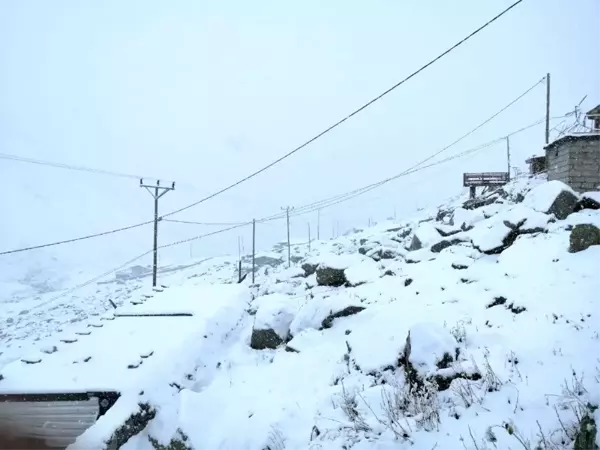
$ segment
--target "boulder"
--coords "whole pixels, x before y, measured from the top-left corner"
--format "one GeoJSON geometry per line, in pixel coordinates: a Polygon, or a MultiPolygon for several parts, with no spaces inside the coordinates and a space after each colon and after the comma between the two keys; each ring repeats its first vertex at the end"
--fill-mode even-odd
{"type": "Polygon", "coordinates": [[[558,180],[554,180],[539,185],[528,192],[522,204],[523,205],[540,212],[547,214],[553,214],[558,220],[563,220],[570,214],[574,212],[579,199],[575,192],[567,185],[558,180]]]}
{"type": "Polygon", "coordinates": [[[512,244],[518,235],[518,231],[507,226],[502,222],[492,221],[488,223],[481,223],[468,233],[473,245],[473,246],[483,253],[488,254],[497,254],[501,252],[512,244]]]}
{"type": "Polygon", "coordinates": [[[325,267],[319,266],[316,271],[317,280],[317,284],[321,286],[328,286],[337,287],[345,285],[347,281],[344,271],[344,269],[335,268],[324,266],[325,267]]]}
{"type": "Polygon", "coordinates": [[[435,244],[431,247],[431,251],[434,253],[438,253],[447,248],[451,246],[456,245],[464,241],[460,239],[453,239],[451,240],[443,240],[435,244]]]}
{"type": "Polygon", "coordinates": [[[401,359],[405,370],[407,382],[412,386],[418,387],[423,385],[423,380],[434,375],[437,370],[441,368],[447,368],[454,359],[457,352],[457,342],[448,330],[436,324],[430,323],[422,323],[415,325],[409,330],[405,346],[404,353],[401,359]]]}
{"type": "Polygon", "coordinates": [[[305,276],[307,277],[315,273],[318,266],[318,264],[304,263],[301,267],[304,271],[305,276]]]}
{"type": "Polygon", "coordinates": [[[433,244],[438,241],[441,236],[438,230],[431,223],[425,222],[421,223],[415,231],[410,245],[408,249],[410,251],[414,251],[419,250],[433,244]]]}
{"type": "MultiPolygon", "coordinates": [[[[292,342],[302,340],[301,333],[306,330],[317,330],[331,327],[335,319],[358,313],[364,309],[359,300],[348,292],[339,291],[341,292],[330,297],[314,299],[304,304],[296,315],[290,326],[290,334],[294,337],[292,342]]],[[[289,341],[288,344],[298,350],[303,346],[299,344],[294,346],[289,341]]],[[[320,336],[315,339],[322,339],[320,336]]]]}
{"type": "Polygon", "coordinates": [[[289,330],[298,308],[294,302],[287,296],[283,294],[271,294],[255,299],[259,304],[256,314],[250,344],[251,348],[259,350],[264,349],[275,349],[289,338],[289,330]]]}
{"type": "Polygon", "coordinates": [[[593,245],[600,245],[600,229],[594,225],[590,224],[578,224],[571,230],[569,252],[574,253],[585,250],[586,249],[593,245]]]}
{"type": "Polygon", "coordinates": [[[358,306],[349,306],[336,312],[331,311],[329,315],[322,321],[322,329],[327,329],[332,327],[333,322],[336,318],[345,317],[356,314],[364,310],[366,307],[358,306]]]}
{"type": "Polygon", "coordinates": [[[596,191],[592,192],[587,192],[581,195],[581,199],[577,203],[575,207],[575,212],[585,209],[591,209],[596,210],[600,209],[600,191],[596,191]]]}
{"type": "Polygon", "coordinates": [[[470,199],[465,202],[462,207],[467,210],[471,210],[479,208],[488,205],[493,204],[497,199],[497,197],[492,197],[488,198],[478,198],[470,199]]]}
{"type": "Polygon", "coordinates": [[[250,347],[257,350],[270,349],[275,349],[285,341],[272,329],[253,329],[251,337],[250,347]]]}

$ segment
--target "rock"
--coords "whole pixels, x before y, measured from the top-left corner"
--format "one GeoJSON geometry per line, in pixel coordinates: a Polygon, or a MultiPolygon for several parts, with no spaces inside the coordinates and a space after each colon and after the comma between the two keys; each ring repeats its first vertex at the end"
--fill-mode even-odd
{"type": "Polygon", "coordinates": [[[448,226],[444,226],[438,225],[437,227],[436,225],[436,229],[442,237],[448,237],[459,233],[464,230],[453,228],[455,227],[448,226]]]}
{"type": "Polygon", "coordinates": [[[155,418],[156,414],[156,410],[146,403],[140,403],[138,412],[131,414],[127,420],[118,428],[114,432],[107,443],[105,448],[112,449],[119,449],[132,437],[144,430],[149,422],[155,418]]]}
{"type": "Polygon", "coordinates": [[[443,240],[435,244],[431,247],[431,251],[434,253],[438,253],[447,248],[451,246],[456,245],[462,242],[464,242],[460,239],[453,239],[451,240],[443,240]]]}
{"type": "Polygon", "coordinates": [[[414,387],[419,387],[423,386],[423,381],[428,377],[433,375],[442,366],[448,367],[450,363],[454,361],[454,355],[457,354],[457,343],[448,330],[436,324],[430,323],[421,323],[413,326],[409,331],[406,341],[404,352],[401,361],[404,366],[407,382],[414,387]]]}
{"type": "Polygon", "coordinates": [[[471,210],[475,209],[492,204],[497,200],[497,197],[492,197],[490,198],[480,198],[470,199],[465,202],[462,207],[467,210],[471,210]]]}
{"type": "Polygon", "coordinates": [[[579,427],[576,432],[574,445],[573,448],[575,450],[596,450],[599,448],[596,442],[597,426],[594,419],[590,415],[586,415],[582,417],[580,422],[579,427]]]}
{"type": "Polygon", "coordinates": [[[329,267],[323,267],[319,266],[316,271],[317,280],[317,284],[321,286],[328,286],[337,287],[345,285],[347,281],[344,273],[344,269],[333,268],[329,267]]]}
{"type": "Polygon", "coordinates": [[[366,307],[358,306],[348,306],[342,310],[334,313],[332,311],[322,322],[322,329],[326,329],[331,328],[333,322],[336,318],[345,317],[356,314],[364,310],[366,307]]]}
{"type": "Polygon", "coordinates": [[[574,253],[585,250],[586,249],[593,245],[600,245],[600,229],[591,224],[578,224],[571,230],[569,252],[574,253]]]}
{"type": "Polygon", "coordinates": [[[268,349],[274,349],[283,343],[283,339],[272,329],[253,329],[251,339],[250,347],[257,350],[268,349]]]}
{"type": "Polygon", "coordinates": [[[557,219],[563,220],[574,211],[578,202],[578,198],[574,191],[567,185],[557,180],[553,180],[539,185],[528,192],[522,204],[535,210],[547,214],[554,214],[557,219]]]}
{"type": "Polygon", "coordinates": [[[152,445],[155,450],[192,450],[192,448],[188,442],[189,438],[179,429],[176,430],[176,436],[172,438],[167,445],[161,444],[158,440],[151,436],[148,436],[148,439],[152,445]]]}
{"type": "Polygon", "coordinates": [[[581,199],[577,203],[575,207],[575,212],[580,211],[584,209],[591,209],[596,210],[600,209],[600,191],[596,192],[589,192],[582,194],[581,199]]]}
{"type": "Polygon", "coordinates": [[[263,349],[267,348],[274,349],[289,338],[289,332],[290,326],[297,312],[297,305],[287,296],[283,294],[271,294],[257,298],[259,305],[255,317],[250,346],[254,349],[263,349]]]}
{"type": "Polygon", "coordinates": [[[410,245],[408,249],[410,251],[414,251],[419,250],[438,241],[441,236],[439,232],[432,224],[426,222],[420,224],[418,228],[416,229],[414,234],[410,245]]]}
{"type": "Polygon", "coordinates": [[[304,271],[306,277],[307,277],[315,273],[318,266],[318,264],[304,263],[301,267],[304,271]]]}

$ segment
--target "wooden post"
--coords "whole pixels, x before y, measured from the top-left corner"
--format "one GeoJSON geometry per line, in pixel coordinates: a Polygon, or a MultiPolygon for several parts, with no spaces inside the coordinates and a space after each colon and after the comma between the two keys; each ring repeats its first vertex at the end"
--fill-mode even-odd
{"type": "Polygon", "coordinates": [[[308,250],[310,253],[311,249],[311,237],[310,222],[306,225],[308,225],[308,250]]]}
{"type": "Polygon", "coordinates": [[[506,139],[506,143],[507,161],[508,179],[510,182],[511,177],[511,173],[510,156],[510,143],[509,136],[507,136],[506,139]]]}
{"type": "Polygon", "coordinates": [[[476,197],[476,187],[474,186],[470,186],[470,198],[473,199],[476,197]]]}
{"type": "Polygon", "coordinates": [[[320,240],[320,209],[318,209],[317,212],[317,240],[320,240]]]}
{"type": "Polygon", "coordinates": [[[547,145],[549,143],[550,125],[550,84],[551,82],[550,73],[547,73],[546,80],[546,112],[545,141],[547,145]]]}
{"type": "Polygon", "coordinates": [[[174,181],[170,186],[160,186],[160,180],[157,180],[156,185],[148,185],[143,183],[143,179],[140,179],[140,187],[143,187],[151,194],[154,199],[154,224],[153,247],[153,265],[152,286],[156,288],[157,280],[158,252],[158,224],[159,220],[158,211],[158,200],[168,192],[175,189],[175,185],[174,181]]]}
{"type": "Polygon", "coordinates": [[[252,238],[252,284],[256,283],[255,282],[255,239],[256,223],[255,219],[253,219],[252,238]]]}

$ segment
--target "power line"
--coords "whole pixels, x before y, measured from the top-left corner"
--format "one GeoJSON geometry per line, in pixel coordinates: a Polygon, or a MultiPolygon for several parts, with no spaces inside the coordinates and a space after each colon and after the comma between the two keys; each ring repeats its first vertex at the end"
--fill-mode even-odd
{"type": "MultiPolygon", "coordinates": [[[[215,197],[235,187],[272,167],[315,141],[359,113],[415,76],[454,50],[515,7],[524,0],[517,1],[448,49],[382,93],[301,145],[262,168],[228,186],[193,203],[161,216],[162,221],[163,219],[186,210],[215,197]]],[[[64,164],[19,157],[14,155],[1,154],[5,159],[9,159],[70,169],[138,179],[143,178],[137,175],[123,174],[79,166],[72,166],[64,164]]],[[[149,221],[101,233],[89,235],[78,238],[67,240],[20,249],[0,252],[0,256],[30,250],[64,244],[114,233],[142,226],[152,222],[149,221]]],[[[491,120],[539,84],[539,82],[500,111],[466,135],[458,139],[455,143],[451,144],[446,149],[463,139],[491,120]]],[[[439,152],[431,156],[428,160],[445,150],[444,148],[439,152]]]]}
{"type": "MultiPolygon", "coordinates": [[[[454,146],[471,135],[494,119],[532,91],[536,87],[545,81],[545,76],[522,93],[491,116],[463,135],[451,143],[403,172],[403,174],[411,171],[426,162],[430,160],[454,146]]],[[[297,208],[296,212],[293,216],[304,214],[300,210],[322,204],[348,196],[354,197],[353,193],[360,196],[359,191],[367,191],[391,180],[383,181],[336,196],[318,201],[308,205],[297,208]]],[[[283,217],[280,213],[264,219],[263,218],[262,222],[270,220],[277,220],[283,217]]],[[[490,145],[498,141],[495,141],[485,146],[490,145]]],[[[502,141],[505,137],[499,138],[502,141]]]]}
{"type": "MultiPolygon", "coordinates": [[[[489,142],[436,162],[420,167],[417,165],[398,174],[375,183],[341,194],[322,200],[305,205],[296,208],[295,216],[306,214],[317,210],[336,205],[365,193],[391,181],[449,161],[462,157],[504,141],[507,136],[511,136],[527,130],[544,122],[546,118],[542,118],[534,123],[489,142]]],[[[284,218],[280,213],[265,220],[276,220],[284,218]]],[[[552,120],[564,117],[565,116],[551,117],[552,120]]]]}
{"type": "Polygon", "coordinates": [[[167,217],[186,210],[215,197],[235,187],[267,170],[287,158],[299,151],[339,126],[354,116],[358,114],[394,90],[424,70],[438,61],[474,36],[522,2],[524,0],[517,0],[517,1],[491,19],[461,40],[427,63],[397,83],[349,114],[304,143],[265,166],[232,184],[201,199],[191,204],[173,211],[162,216],[167,217]]]}
{"type": "Polygon", "coordinates": [[[111,176],[138,180],[143,177],[139,175],[130,174],[111,171],[83,166],[79,166],[56,162],[42,160],[31,158],[8,154],[0,153],[0,159],[10,160],[15,161],[34,164],[47,166],[71,170],[88,172],[111,176]]]}
{"type": "Polygon", "coordinates": [[[59,241],[55,242],[11,250],[0,252],[0,256],[10,254],[54,246],[69,243],[88,239],[111,234],[132,229],[143,226],[154,222],[152,221],[145,222],[129,226],[115,229],[104,232],[88,235],[76,238],[59,241]]]}
{"type": "Polygon", "coordinates": [[[180,220],[168,219],[162,219],[163,221],[168,222],[197,225],[210,226],[224,226],[241,225],[246,223],[244,222],[200,222],[180,220]]]}
{"type": "MultiPolygon", "coordinates": [[[[514,135],[531,128],[544,122],[544,118],[532,124],[512,132],[507,135],[460,153],[422,167],[410,169],[394,176],[353,191],[296,208],[301,211],[292,215],[297,216],[328,207],[341,203],[355,197],[395,179],[412,174],[443,163],[471,154],[488,147],[496,143],[501,142],[508,136],[514,135]],[[302,210],[311,206],[314,209],[302,210]],[[320,204],[320,206],[314,206],[320,204]]],[[[80,289],[123,268],[149,254],[154,250],[148,250],[123,264],[72,288],[32,308],[35,309],[64,297],[79,289],[80,289]]],[[[229,227],[212,232],[176,241],[156,247],[159,249],[167,248],[191,242],[203,238],[226,232],[252,224],[252,221],[238,223],[229,227]]],[[[285,214],[279,214],[256,220],[256,223],[262,223],[285,218],[285,214]]],[[[565,117],[567,116],[551,117],[552,120],[565,117]]]]}
{"type": "MultiPolygon", "coordinates": [[[[64,297],[99,280],[113,273],[126,267],[136,261],[152,253],[155,250],[151,249],[127,261],[127,262],[109,270],[93,278],[71,288],[55,296],[50,299],[31,308],[32,309],[36,309],[47,304],[51,303],[64,297]]],[[[225,232],[253,223],[251,222],[245,223],[197,236],[189,238],[158,246],[158,249],[161,249],[183,244],[196,240],[225,232]]]]}

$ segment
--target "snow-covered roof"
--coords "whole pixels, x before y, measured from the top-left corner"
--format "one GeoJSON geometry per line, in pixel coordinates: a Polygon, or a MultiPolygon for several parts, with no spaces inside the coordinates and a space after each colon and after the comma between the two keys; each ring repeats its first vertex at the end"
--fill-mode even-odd
{"type": "Polygon", "coordinates": [[[550,150],[555,148],[565,143],[580,141],[600,141],[600,132],[586,132],[584,133],[573,133],[567,134],[561,137],[550,143],[543,148],[546,150],[550,150]]]}

